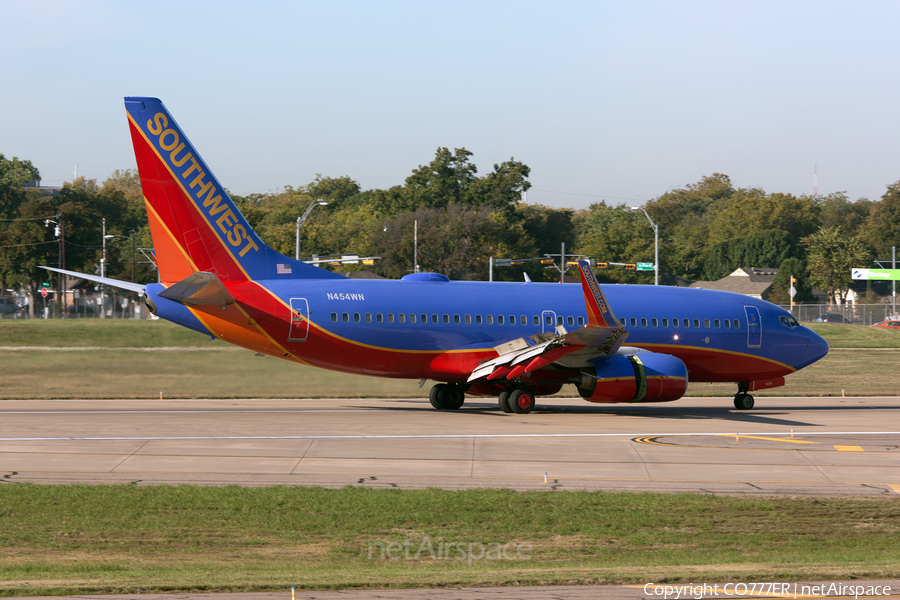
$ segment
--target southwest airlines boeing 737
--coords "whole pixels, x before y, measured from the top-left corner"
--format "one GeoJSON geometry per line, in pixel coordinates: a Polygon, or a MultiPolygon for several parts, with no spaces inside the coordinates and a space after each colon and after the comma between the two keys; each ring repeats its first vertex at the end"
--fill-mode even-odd
{"type": "Polygon", "coordinates": [[[587,262],[579,262],[581,285],[452,281],[438,273],[415,273],[398,280],[356,280],[286,257],[271,249],[258,237],[159,99],[129,96],[125,105],[162,284],[146,285],[51,269],[142,294],[147,307],[161,318],[264,355],[346,373],[436,381],[429,394],[432,406],[446,411],[461,408],[466,394],[498,397],[503,412],[529,413],[537,396],[555,394],[566,384],[574,384],[583,400],[601,403],[670,402],[683,397],[689,381],[737,383],[734,407],[749,410],[755,403],[749,392],[784,385],[784,377],[820,359],[829,351],[826,342],[776,305],[742,295],[701,289],[635,285],[599,285],[587,262]]]}

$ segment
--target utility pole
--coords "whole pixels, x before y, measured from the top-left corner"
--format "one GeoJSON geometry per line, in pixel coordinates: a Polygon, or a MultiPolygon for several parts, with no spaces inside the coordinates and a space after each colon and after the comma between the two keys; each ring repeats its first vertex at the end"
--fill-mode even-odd
{"type": "MultiPolygon", "coordinates": [[[[897,310],[897,305],[896,307],[897,299],[896,282],[895,279],[892,283],[892,311],[896,316],[897,310]]],[[[896,246],[892,246],[892,269],[896,270],[896,246]]]]}
{"type": "MultiPolygon", "coordinates": [[[[101,277],[106,278],[106,263],[107,259],[106,246],[106,219],[102,218],[102,246],[101,269],[101,277]]],[[[101,284],[101,295],[100,318],[105,318],[105,284],[101,284]]]]}
{"type": "Polygon", "coordinates": [[[565,274],[567,267],[565,251],[565,242],[561,242],[561,265],[560,272],[561,274],[560,283],[565,283],[565,274]]]}
{"type": "Polygon", "coordinates": [[[417,257],[417,219],[414,222],[414,273],[419,273],[419,267],[417,257]]]}
{"type": "Polygon", "coordinates": [[[654,264],[655,280],[655,285],[659,285],[659,251],[658,226],[652,220],[646,210],[642,207],[632,207],[632,210],[641,210],[647,218],[654,232],[655,240],[655,260],[654,264]]]}
{"type": "MultiPolygon", "coordinates": [[[[65,256],[64,225],[60,215],[57,215],[60,235],[59,236],[59,240],[60,248],[59,253],[60,269],[65,269],[65,256]]],[[[61,280],[62,306],[58,307],[62,312],[63,319],[65,318],[66,302],[66,294],[67,276],[63,273],[61,273],[61,280]]]]}
{"type": "Polygon", "coordinates": [[[130,230],[132,246],[131,277],[131,282],[134,283],[135,281],[135,236],[136,230],[130,230]]]}

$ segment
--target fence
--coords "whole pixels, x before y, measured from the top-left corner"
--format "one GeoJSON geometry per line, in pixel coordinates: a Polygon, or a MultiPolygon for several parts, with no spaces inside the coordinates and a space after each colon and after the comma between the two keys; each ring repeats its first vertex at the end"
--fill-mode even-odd
{"type": "Polygon", "coordinates": [[[797,320],[802,322],[815,321],[844,322],[866,325],[870,325],[884,320],[893,314],[893,308],[891,304],[847,304],[843,305],[821,304],[803,304],[793,307],[782,305],[784,309],[792,313],[797,320]]]}
{"type": "MultiPolygon", "coordinates": [[[[61,307],[56,300],[56,294],[51,292],[46,299],[39,295],[34,296],[34,305],[33,318],[42,319],[67,318],[65,319],[86,318],[142,319],[150,317],[149,311],[138,299],[135,292],[123,292],[110,289],[104,294],[80,292],[66,294],[68,303],[61,307]]],[[[28,318],[32,316],[28,305],[28,296],[18,295],[15,299],[16,304],[22,308],[13,314],[0,315],[4,318],[28,318]]]]}

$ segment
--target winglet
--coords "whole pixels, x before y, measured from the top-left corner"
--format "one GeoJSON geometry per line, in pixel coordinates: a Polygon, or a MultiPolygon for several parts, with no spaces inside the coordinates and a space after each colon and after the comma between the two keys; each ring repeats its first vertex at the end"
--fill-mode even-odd
{"type": "Polygon", "coordinates": [[[619,325],[600,287],[588,262],[581,259],[578,263],[581,276],[581,280],[587,312],[588,326],[611,328],[615,328],[619,325]]]}

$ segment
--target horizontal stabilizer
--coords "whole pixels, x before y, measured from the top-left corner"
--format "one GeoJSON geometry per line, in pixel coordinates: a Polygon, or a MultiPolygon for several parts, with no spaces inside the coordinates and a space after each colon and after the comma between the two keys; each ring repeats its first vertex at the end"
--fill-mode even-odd
{"type": "Polygon", "coordinates": [[[40,268],[95,282],[117,288],[140,293],[145,293],[145,285],[108,278],[91,275],[55,268],[45,266],[41,266],[40,268]]]}
{"type": "Polygon", "coordinates": [[[196,305],[203,306],[223,306],[234,303],[235,299],[214,273],[204,272],[196,272],[158,293],[159,296],[190,306],[196,305]]]}

